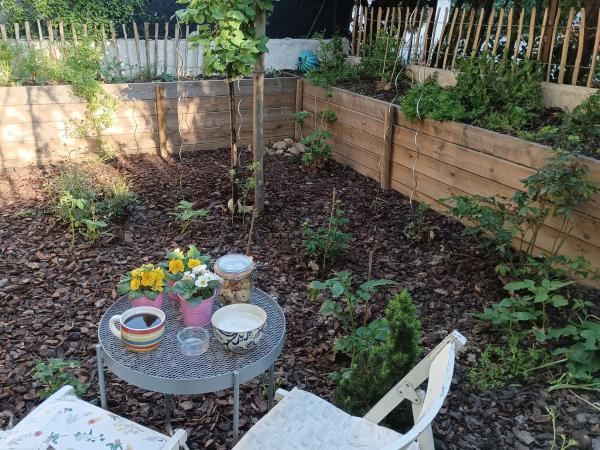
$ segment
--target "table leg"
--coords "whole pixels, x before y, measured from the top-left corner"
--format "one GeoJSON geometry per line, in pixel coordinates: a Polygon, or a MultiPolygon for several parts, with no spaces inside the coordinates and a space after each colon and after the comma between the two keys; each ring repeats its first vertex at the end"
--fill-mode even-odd
{"type": "Polygon", "coordinates": [[[274,369],[274,365],[271,365],[268,371],[268,408],[269,412],[272,409],[273,405],[273,387],[274,369]]]}
{"type": "Polygon", "coordinates": [[[101,345],[97,343],[96,348],[98,376],[100,396],[101,407],[106,410],[107,408],[106,388],[105,384],[103,356],[103,351],[101,345]]]}
{"type": "Polygon", "coordinates": [[[233,446],[237,443],[239,436],[239,420],[240,398],[240,390],[239,375],[239,371],[233,371],[233,386],[234,390],[233,395],[233,446]]]}
{"type": "Polygon", "coordinates": [[[173,435],[173,429],[171,423],[172,400],[172,396],[168,394],[164,394],[165,400],[165,414],[166,430],[169,436],[173,435]]]}

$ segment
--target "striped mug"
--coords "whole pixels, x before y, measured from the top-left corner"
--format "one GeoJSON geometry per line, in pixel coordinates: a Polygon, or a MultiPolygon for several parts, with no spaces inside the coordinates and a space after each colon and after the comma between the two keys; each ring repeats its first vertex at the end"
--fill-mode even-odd
{"type": "Polygon", "coordinates": [[[154,349],[159,345],[165,330],[165,321],[166,317],[164,312],[158,308],[146,306],[136,307],[127,310],[120,315],[112,316],[109,322],[109,328],[113,335],[122,340],[127,349],[137,352],[146,352],[154,349]],[[117,322],[120,324],[117,329],[117,322]]]}

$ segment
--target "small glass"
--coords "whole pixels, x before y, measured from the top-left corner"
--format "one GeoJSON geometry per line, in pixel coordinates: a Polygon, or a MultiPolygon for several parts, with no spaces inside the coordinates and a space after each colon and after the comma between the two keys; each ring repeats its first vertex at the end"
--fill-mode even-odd
{"type": "Polygon", "coordinates": [[[177,338],[179,346],[182,352],[183,353],[188,356],[197,356],[205,353],[208,349],[210,341],[210,334],[204,327],[188,327],[181,330],[177,333],[177,338]]]}
{"type": "Polygon", "coordinates": [[[223,280],[220,291],[220,298],[221,304],[225,305],[239,303],[248,303],[250,298],[253,282],[254,263],[250,257],[242,254],[229,254],[219,258],[215,263],[213,269],[216,274],[220,276],[223,280]]]}

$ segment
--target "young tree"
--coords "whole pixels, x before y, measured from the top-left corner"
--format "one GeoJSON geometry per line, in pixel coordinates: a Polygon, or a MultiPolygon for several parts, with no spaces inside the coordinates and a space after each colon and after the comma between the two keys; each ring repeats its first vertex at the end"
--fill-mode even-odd
{"type": "Polygon", "coordinates": [[[235,83],[236,78],[248,76],[261,54],[267,51],[266,43],[269,39],[265,36],[255,37],[255,19],[257,10],[270,12],[272,8],[271,0],[180,0],[180,2],[187,5],[186,9],[177,11],[177,16],[183,23],[194,23],[198,25],[198,31],[190,34],[189,40],[202,48],[204,60],[204,71],[205,75],[218,74],[223,74],[227,77],[230,111],[232,199],[234,211],[237,206],[238,200],[238,189],[235,181],[238,177],[239,168],[237,142],[235,83]]]}

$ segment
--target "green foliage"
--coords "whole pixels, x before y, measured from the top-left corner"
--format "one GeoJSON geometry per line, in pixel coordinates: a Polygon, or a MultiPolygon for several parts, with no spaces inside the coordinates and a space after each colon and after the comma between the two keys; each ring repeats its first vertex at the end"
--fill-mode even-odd
{"type": "Polygon", "coordinates": [[[319,60],[319,66],[311,70],[305,75],[307,79],[316,85],[327,88],[331,86],[335,83],[345,81],[356,78],[356,75],[353,69],[345,64],[346,55],[343,49],[343,43],[340,36],[335,36],[329,40],[324,40],[320,34],[315,36],[320,42],[320,47],[317,53],[319,60]]]}
{"type": "Polygon", "coordinates": [[[571,258],[558,255],[567,237],[580,222],[573,214],[576,209],[590,200],[598,190],[597,186],[586,178],[588,168],[577,161],[572,154],[557,152],[546,164],[533,175],[523,180],[525,189],[516,191],[512,199],[499,199],[492,197],[462,195],[440,200],[450,208],[449,213],[461,219],[466,219],[474,225],[465,231],[470,234],[482,232],[491,237],[494,246],[504,257],[504,262],[496,268],[501,275],[542,278],[562,277],[567,275],[584,277],[597,275],[588,262],[581,257],[571,258]],[[533,254],[543,225],[549,218],[557,218],[561,224],[549,253],[541,256],[533,254]],[[515,254],[512,250],[511,243],[516,237],[522,241],[521,251],[515,254]]]}
{"type": "Polygon", "coordinates": [[[469,375],[471,383],[480,391],[485,391],[500,387],[515,379],[520,380],[530,380],[536,365],[540,363],[544,356],[544,352],[536,348],[523,349],[519,344],[517,336],[509,336],[508,341],[508,349],[497,345],[488,344],[470,371],[469,375]]]}
{"type": "Polygon", "coordinates": [[[293,119],[294,121],[303,125],[304,124],[306,119],[308,116],[308,112],[303,110],[304,111],[298,111],[293,114],[293,119]]]}
{"type": "Polygon", "coordinates": [[[465,110],[452,88],[443,88],[437,84],[436,77],[428,79],[425,83],[413,85],[400,102],[401,110],[409,121],[414,122],[422,120],[426,117],[436,120],[450,120],[459,121],[465,118],[465,110]]]}
{"type": "MultiPolygon", "coordinates": [[[[331,375],[337,384],[334,395],[336,404],[349,413],[361,417],[373,406],[401,379],[414,367],[422,350],[419,345],[422,333],[421,325],[416,308],[408,291],[404,290],[392,298],[387,305],[384,318],[374,320],[367,326],[357,328],[355,332],[337,341],[335,350],[344,352],[350,359],[350,365],[331,375]],[[340,343],[352,339],[353,345],[341,347],[340,343]]],[[[396,429],[408,424],[408,408],[399,408],[391,413],[385,420],[396,429]]]]}
{"type": "Polygon", "coordinates": [[[403,229],[402,231],[405,237],[411,241],[418,242],[423,240],[425,233],[427,229],[425,225],[424,220],[425,213],[429,210],[429,206],[425,203],[421,203],[415,210],[411,212],[411,219],[403,229]]]}
{"type": "Polygon", "coordinates": [[[551,418],[553,433],[553,437],[552,444],[550,450],[555,450],[557,449],[562,450],[566,450],[570,448],[578,447],[579,445],[576,440],[571,438],[567,438],[566,434],[562,433],[560,435],[561,440],[560,447],[558,447],[557,432],[556,419],[557,421],[557,414],[555,409],[546,407],[546,411],[551,418]]]}
{"type": "Polygon", "coordinates": [[[35,215],[36,215],[36,209],[25,208],[19,210],[12,214],[12,218],[18,219],[27,217],[31,217],[35,215]]]}
{"type": "Polygon", "coordinates": [[[198,218],[205,217],[208,215],[208,211],[204,209],[194,209],[193,203],[185,200],[181,200],[177,207],[176,205],[175,211],[169,212],[168,214],[181,222],[181,234],[183,234],[194,220],[198,218]]]}
{"type": "Polygon", "coordinates": [[[148,0],[105,0],[101,1],[91,0],[4,0],[2,8],[7,17],[7,21],[10,25],[14,22],[22,23],[27,20],[35,22],[35,20],[51,20],[56,23],[62,21],[67,24],[72,23],[88,23],[108,25],[110,22],[125,23],[129,21],[135,13],[141,11],[146,4],[148,0]]]}
{"type": "Polygon", "coordinates": [[[333,124],[333,123],[337,122],[337,116],[336,112],[330,109],[325,109],[321,114],[323,120],[329,124],[333,124]]]}
{"type": "Polygon", "coordinates": [[[381,279],[369,280],[361,284],[355,292],[352,287],[353,277],[351,272],[347,271],[335,272],[334,277],[323,282],[316,280],[311,282],[308,287],[308,292],[311,299],[316,300],[324,290],[331,293],[331,298],[323,301],[322,305],[319,312],[323,314],[332,314],[340,321],[346,334],[351,335],[358,331],[359,326],[359,322],[358,318],[359,310],[363,310],[363,325],[365,325],[368,319],[369,303],[380,287],[384,286],[397,285],[398,283],[391,280],[381,279]]]}
{"type": "Polygon", "coordinates": [[[254,29],[255,9],[255,3],[264,11],[272,11],[272,3],[268,0],[179,0],[186,5],[186,9],[177,11],[176,15],[183,23],[194,23],[199,25],[198,31],[190,34],[190,41],[203,48],[204,70],[206,74],[224,74],[231,78],[238,76],[245,76],[249,74],[260,53],[267,51],[266,44],[268,40],[266,37],[256,38],[254,29]]]}
{"type": "Polygon", "coordinates": [[[65,385],[72,385],[77,395],[84,394],[89,389],[89,385],[80,381],[75,374],[77,369],[81,367],[80,363],[74,360],[68,361],[59,358],[55,358],[46,363],[40,361],[36,365],[33,373],[33,377],[41,382],[44,387],[37,394],[42,398],[46,398],[65,385]]]}
{"type": "Polygon", "coordinates": [[[302,227],[304,254],[319,265],[322,273],[333,263],[346,248],[351,239],[351,235],[342,231],[342,227],[349,221],[345,216],[345,212],[339,207],[342,202],[336,201],[334,204],[326,226],[321,226],[315,229],[305,222],[302,227]]]}
{"type": "Polygon", "coordinates": [[[504,58],[498,62],[494,61],[489,54],[485,54],[478,58],[466,58],[460,61],[456,86],[452,89],[463,106],[465,111],[465,119],[477,125],[487,128],[508,132],[520,130],[528,126],[536,115],[541,112],[541,73],[539,65],[535,61],[527,60],[517,62],[509,58],[504,58]]]}
{"type": "Polygon", "coordinates": [[[321,168],[323,168],[332,157],[332,149],[330,144],[326,142],[326,139],[331,139],[332,135],[330,131],[318,129],[301,139],[301,143],[305,146],[305,151],[301,158],[304,165],[308,170],[313,172],[321,168]]]}
{"type": "Polygon", "coordinates": [[[68,224],[74,240],[76,230],[81,232],[86,238],[93,242],[100,237],[110,221],[123,216],[126,212],[126,207],[135,200],[135,196],[130,190],[127,181],[121,176],[104,166],[100,170],[97,164],[92,163],[82,164],[71,163],[63,168],[48,184],[52,200],[52,209],[59,219],[68,224]]]}

